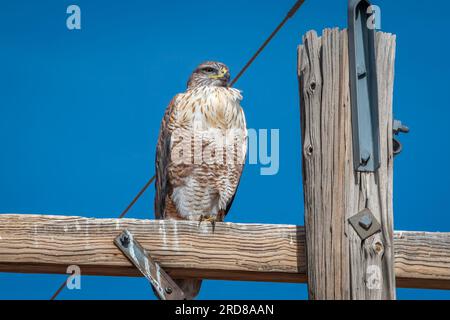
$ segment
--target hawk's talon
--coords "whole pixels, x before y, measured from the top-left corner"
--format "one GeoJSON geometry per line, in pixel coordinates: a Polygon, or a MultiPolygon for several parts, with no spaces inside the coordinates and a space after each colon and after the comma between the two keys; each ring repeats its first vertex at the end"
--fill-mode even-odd
{"type": "Polygon", "coordinates": [[[202,222],[205,218],[204,215],[200,215],[199,220],[199,228],[202,222]]]}
{"type": "Polygon", "coordinates": [[[213,231],[215,230],[215,226],[217,218],[218,217],[214,217],[201,215],[199,219],[199,227],[203,221],[206,221],[211,223],[213,231]]]}

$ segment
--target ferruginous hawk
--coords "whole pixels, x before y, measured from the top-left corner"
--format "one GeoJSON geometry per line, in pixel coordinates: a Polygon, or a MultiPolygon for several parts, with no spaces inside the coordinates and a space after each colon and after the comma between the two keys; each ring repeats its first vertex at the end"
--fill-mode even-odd
{"type": "MultiPolygon", "coordinates": [[[[241,177],[247,149],[247,133],[244,113],[240,103],[242,97],[239,90],[229,87],[230,74],[227,66],[222,63],[208,61],[199,65],[190,76],[186,91],[175,96],[167,108],[161,124],[156,153],[156,176],[155,215],[157,219],[171,219],[197,221],[209,221],[214,225],[216,221],[222,221],[230,208],[241,177]]],[[[187,300],[195,298],[200,290],[201,280],[184,279],[177,282],[186,295],[187,300]]]]}

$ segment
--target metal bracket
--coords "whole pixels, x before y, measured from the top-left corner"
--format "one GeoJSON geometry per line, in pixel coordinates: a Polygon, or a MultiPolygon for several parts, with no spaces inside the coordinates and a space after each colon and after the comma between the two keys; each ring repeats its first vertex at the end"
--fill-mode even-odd
{"type": "MultiPolygon", "coordinates": [[[[393,123],[393,131],[394,135],[398,135],[401,133],[409,133],[410,129],[406,126],[402,124],[402,122],[398,120],[394,120],[393,123]]],[[[397,139],[393,137],[393,152],[394,156],[395,156],[401,153],[403,149],[402,143],[397,139]]]]}
{"type": "Polygon", "coordinates": [[[362,241],[382,230],[381,229],[381,226],[374,216],[370,210],[366,208],[362,211],[354,216],[348,219],[349,222],[360,237],[362,241]]]}
{"type": "Polygon", "coordinates": [[[379,135],[378,92],[376,62],[375,39],[375,30],[368,27],[370,2],[366,0],[349,0],[348,15],[348,31],[350,78],[350,87],[352,118],[354,169],[360,172],[375,172],[380,166],[380,140],[379,135]]]}
{"type": "Polygon", "coordinates": [[[183,292],[173,280],[149,254],[139,243],[128,230],[124,230],[120,235],[115,238],[114,243],[122,252],[139,270],[149,281],[158,295],[163,300],[184,300],[185,296],[183,292]]]}

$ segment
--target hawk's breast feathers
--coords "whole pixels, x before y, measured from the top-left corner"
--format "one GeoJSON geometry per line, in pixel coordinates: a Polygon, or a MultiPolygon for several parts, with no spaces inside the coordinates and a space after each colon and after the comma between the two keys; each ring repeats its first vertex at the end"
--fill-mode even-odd
{"type": "Polygon", "coordinates": [[[200,216],[217,217],[219,221],[227,212],[237,189],[246,155],[247,133],[244,113],[240,105],[242,98],[239,90],[233,88],[216,86],[198,86],[174,97],[167,109],[162,122],[159,135],[156,158],[156,183],[155,214],[157,218],[167,218],[193,220],[198,220],[200,216]]]}

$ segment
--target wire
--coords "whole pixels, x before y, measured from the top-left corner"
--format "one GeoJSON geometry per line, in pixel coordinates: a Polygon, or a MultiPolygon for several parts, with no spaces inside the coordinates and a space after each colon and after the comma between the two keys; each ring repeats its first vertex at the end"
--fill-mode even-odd
{"type": "Polygon", "coordinates": [[[266,40],[259,48],[256,52],[238,74],[231,83],[230,86],[233,86],[239,79],[253,62],[257,57],[265,48],[268,44],[289,19],[293,17],[297,11],[301,6],[304,2],[304,0],[298,0],[294,5],[289,11],[286,16],[283,20],[276,28],[266,40]]]}
{"type": "MultiPolygon", "coordinates": [[[[136,202],[152,183],[155,179],[156,175],[152,176],[149,180],[129,204],[122,212],[118,218],[119,219],[123,218],[136,202]]],[[[53,295],[50,299],[51,300],[55,300],[56,298],[64,288],[66,285],[67,280],[65,280],[58,289],[53,295]]]]}
{"type": "Polygon", "coordinates": [[[65,280],[58,289],[53,295],[50,299],[51,300],[55,300],[56,298],[59,294],[64,288],[66,286],[67,280],[65,280]]]}
{"type": "MultiPolygon", "coordinates": [[[[290,18],[292,18],[304,2],[306,0],[298,0],[294,5],[288,12],[286,16],[282,21],[259,48],[256,52],[245,65],[233,80],[230,84],[232,87],[246,71],[258,56],[265,48],[268,44],[278,32],[290,18]]],[[[153,175],[135,197],[120,215],[119,219],[123,218],[138,200],[151,184],[152,184],[156,177],[156,175],[153,175]]],[[[55,300],[58,295],[64,288],[66,284],[66,280],[58,289],[51,298],[50,300],[55,300]]]]}
{"type": "Polygon", "coordinates": [[[121,214],[119,217],[119,219],[123,218],[132,207],[146,190],[152,183],[155,180],[156,176],[155,174],[154,176],[150,178],[150,179],[145,185],[139,192],[132,201],[127,207],[121,214]]]}

